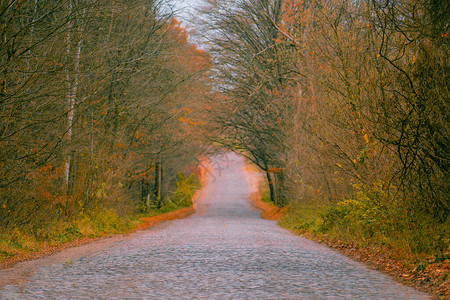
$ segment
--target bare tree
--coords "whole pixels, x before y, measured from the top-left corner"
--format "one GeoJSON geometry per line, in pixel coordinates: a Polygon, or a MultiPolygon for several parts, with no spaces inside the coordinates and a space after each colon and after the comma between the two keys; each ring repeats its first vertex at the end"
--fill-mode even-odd
{"type": "Polygon", "coordinates": [[[277,24],[281,21],[282,7],[282,1],[238,1],[227,9],[222,7],[222,2],[212,2],[208,12],[212,28],[213,44],[212,52],[216,59],[217,77],[222,83],[222,91],[225,95],[217,107],[217,125],[222,132],[216,140],[231,150],[239,151],[246,156],[265,172],[269,186],[271,199],[280,206],[286,202],[283,195],[283,176],[282,171],[284,167],[280,158],[285,137],[283,129],[283,124],[289,116],[286,109],[288,105],[283,96],[284,87],[289,86],[291,71],[288,67],[289,61],[289,45],[277,42],[279,34],[277,24]],[[278,170],[274,177],[273,170],[278,170]]]}

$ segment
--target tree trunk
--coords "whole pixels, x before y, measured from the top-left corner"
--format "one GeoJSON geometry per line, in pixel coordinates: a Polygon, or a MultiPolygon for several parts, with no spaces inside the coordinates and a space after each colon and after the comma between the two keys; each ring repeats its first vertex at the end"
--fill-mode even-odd
{"type": "MultiPolygon", "coordinates": [[[[70,74],[70,70],[69,66],[66,66],[66,78],[68,82],[68,92],[66,97],[68,105],[68,117],[67,140],[69,152],[66,158],[65,171],[65,176],[66,194],[71,194],[70,185],[74,186],[74,183],[70,184],[74,152],[72,148],[73,125],[75,112],[76,100],[78,91],[80,71],[79,68],[80,65],[84,26],[81,23],[79,31],[79,38],[73,64],[73,69],[74,77],[72,82],[70,74]]],[[[71,35],[72,23],[70,18],[73,11],[72,1],[69,5],[69,21],[66,41],[67,43],[67,56],[70,57],[71,53],[71,35]]],[[[83,10],[82,20],[84,19],[86,11],[86,7],[83,10]]]]}
{"type": "Polygon", "coordinates": [[[271,176],[270,172],[266,171],[266,176],[269,188],[270,194],[270,200],[274,203],[276,204],[277,203],[276,200],[275,190],[273,180],[271,176]]]}
{"type": "Polygon", "coordinates": [[[281,207],[285,206],[288,202],[286,184],[286,175],[284,171],[280,169],[280,172],[276,174],[276,180],[277,194],[276,192],[278,202],[275,204],[280,207],[281,207]]]}
{"type": "Polygon", "coordinates": [[[70,168],[72,157],[70,146],[71,142],[72,134],[73,119],[74,113],[75,100],[72,94],[71,77],[69,65],[71,64],[69,59],[72,51],[71,47],[72,37],[71,33],[72,27],[72,19],[73,8],[72,1],[69,1],[68,14],[68,18],[66,38],[66,53],[67,53],[65,70],[66,74],[67,87],[66,102],[67,100],[68,117],[66,137],[66,141],[70,152],[66,155],[66,159],[64,171],[64,179],[66,194],[69,194],[69,186],[70,168]]]}
{"type": "Polygon", "coordinates": [[[154,191],[155,197],[155,203],[158,208],[160,206],[161,188],[161,180],[160,175],[161,177],[160,167],[161,167],[159,163],[158,161],[155,166],[155,187],[154,191]]]}

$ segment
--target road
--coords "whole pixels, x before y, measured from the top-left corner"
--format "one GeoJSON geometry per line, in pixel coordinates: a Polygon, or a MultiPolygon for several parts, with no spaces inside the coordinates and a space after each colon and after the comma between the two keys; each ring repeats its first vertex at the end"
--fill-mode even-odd
{"type": "Polygon", "coordinates": [[[385,275],[370,269],[312,241],[296,236],[277,226],[275,222],[261,219],[259,213],[250,207],[248,198],[253,188],[244,160],[235,154],[229,154],[213,160],[208,183],[203,191],[197,206],[197,213],[185,219],[172,221],[115,242],[102,250],[67,261],[42,264],[27,279],[19,284],[4,286],[0,293],[0,299],[301,299],[424,299],[428,296],[397,283],[385,275]]]}

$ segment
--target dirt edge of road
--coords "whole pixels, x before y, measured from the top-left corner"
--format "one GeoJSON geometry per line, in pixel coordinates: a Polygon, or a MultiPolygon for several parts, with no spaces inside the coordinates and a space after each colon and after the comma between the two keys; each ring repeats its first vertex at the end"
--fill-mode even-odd
{"type": "Polygon", "coordinates": [[[246,164],[245,171],[249,173],[250,184],[252,189],[252,192],[250,196],[250,200],[253,207],[259,210],[262,218],[269,220],[274,220],[278,221],[283,215],[287,208],[280,208],[270,203],[265,202],[261,201],[261,195],[259,189],[259,182],[261,179],[259,172],[256,168],[249,164],[246,164]]]}
{"type": "MultiPolygon", "coordinates": [[[[371,268],[382,272],[393,278],[398,282],[429,294],[432,299],[450,299],[449,289],[450,275],[444,283],[440,281],[439,276],[432,276],[441,273],[445,263],[429,265],[422,271],[418,273],[413,270],[400,261],[393,259],[388,250],[375,247],[357,248],[350,244],[343,241],[336,240],[331,237],[320,237],[310,233],[306,233],[295,231],[290,231],[295,234],[306,238],[327,246],[356,261],[362,262],[371,268]]],[[[252,179],[252,183],[253,190],[250,199],[253,206],[261,211],[261,217],[264,219],[279,221],[285,212],[287,208],[279,208],[271,204],[261,201],[261,195],[258,190],[258,184],[256,179],[252,179]]],[[[252,173],[251,167],[246,170],[252,173]]]]}
{"type": "Polygon", "coordinates": [[[264,219],[270,220],[274,220],[278,221],[283,215],[286,210],[286,208],[280,208],[273,205],[272,204],[261,201],[261,196],[259,192],[255,191],[250,196],[253,206],[260,210],[261,210],[261,217],[264,219]]]}

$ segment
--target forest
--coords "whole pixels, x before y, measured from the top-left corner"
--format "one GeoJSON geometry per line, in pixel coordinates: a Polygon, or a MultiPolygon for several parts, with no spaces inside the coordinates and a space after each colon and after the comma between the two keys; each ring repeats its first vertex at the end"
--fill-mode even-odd
{"type": "Polygon", "coordinates": [[[297,230],[333,234],[357,244],[375,243],[401,249],[408,254],[431,253],[443,258],[448,257],[450,233],[449,170],[449,27],[450,5],[444,1],[370,1],[244,0],[235,2],[231,8],[224,1],[216,0],[205,11],[205,24],[213,29],[210,35],[212,57],[217,70],[215,75],[220,84],[220,99],[213,107],[218,132],[217,141],[228,149],[240,151],[267,175],[268,198],[278,206],[288,206],[288,212],[281,222],[286,227],[297,230]]]}
{"type": "Polygon", "coordinates": [[[169,6],[161,0],[67,1],[7,0],[0,5],[0,215],[0,237],[8,241],[25,233],[38,240],[54,239],[66,235],[85,235],[87,223],[106,233],[105,226],[125,226],[131,216],[148,213],[168,205],[177,208],[176,194],[183,183],[197,181],[193,177],[200,158],[217,151],[234,151],[242,154],[265,174],[267,201],[288,209],[280,222],[282,226],[298,231],[332,235],[359,245],[375,244],[392,248],[409,257],[425,253],[439,260],[448,259],[450,249],[449,150],[449,37],[450,3],[438,0],[356,0],[239,0],[235,1],[209,0],[199,13],[203,47],[195,46],[169,6]]]}
{"type": "MultiPolygon", "coordinates": [[[[78,236],[95,235],[120,231],[127,227],[132,216],[158,209],[188,205],[179,189],[189,192],[189,184],[194,186],[197,180],[191,176],[205,147],[200,142],[202,115],[211,86],[208,76],[211,61],[210,56],[189,42],[186,30],[162,1],[2,1],[0,8],[1,35],[0,64],[0,234],[4,243],[19,244],[26,248],[29,239],[35,240],[66,241],[78,236]]],[[[6,256],[15,254],[4,250],[6,256]]]]}

